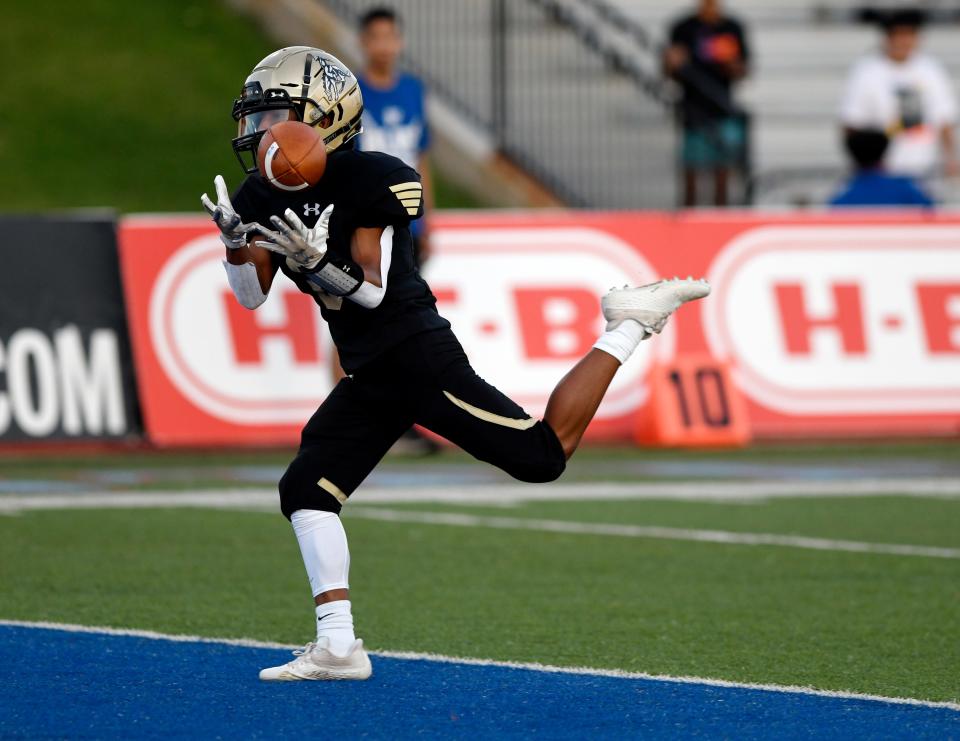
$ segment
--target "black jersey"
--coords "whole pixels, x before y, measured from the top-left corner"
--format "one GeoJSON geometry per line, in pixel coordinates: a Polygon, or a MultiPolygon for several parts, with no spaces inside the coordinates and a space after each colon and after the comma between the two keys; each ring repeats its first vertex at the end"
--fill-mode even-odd
{"type": "Polygon", "coordinates": [[[381,304],[373,309],[365,308],[349,300],[328,296],[302,275],[289,269],[283,256],[271,253],[274,262],[303,292],[313,296],[330,328],[344,371],[352,373],[408,337],[427,330],[449,328],[450,324],[437,313],[435,297],[416,269],[409,223],[423,214],[418,173],[398,159],[386,154],[350,149],[329,154],[324,175],[316,186],[293,192],[283,192],[272,188],[259,174],[249,175],[233,196],[234,207],[244,222],[255,221],[272,230],[270,215],[282,216],[286,209],[292,209],[308,227],[312,227],[329,203],[335,204],[329,225],[328,250],[333,257],[349,257],[351,238],[357,228],[393,226],[393,247],[386,293],[381,304]]]}

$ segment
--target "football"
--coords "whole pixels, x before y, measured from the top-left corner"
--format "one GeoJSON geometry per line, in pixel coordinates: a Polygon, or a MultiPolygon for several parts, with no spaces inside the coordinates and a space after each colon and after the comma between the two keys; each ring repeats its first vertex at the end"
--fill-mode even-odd
{"type": "Polygon", "coordinates": [[[326,149],[321,135],[315,128],[298,121],[285,121],[272,125],[262,138],[258,147],[257,162],[260,173],[274,188],[284,191],[297,191],[317,184],[323,175],[326,164],[326,149]]]}

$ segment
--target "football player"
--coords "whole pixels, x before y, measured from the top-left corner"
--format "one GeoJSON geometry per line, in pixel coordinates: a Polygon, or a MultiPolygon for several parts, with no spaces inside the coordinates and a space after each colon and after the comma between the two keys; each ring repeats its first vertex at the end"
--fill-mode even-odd
{"type": "Polygon", "coordinates": [[[296,534],[315,601],[317,636],[289,663],[261,671],[263,680],[366,679],[372,673],[369,658],[355,635],[348,588],[349,550],[338,512],[401,434],[417,423],[524,482],[549,482],[561,476],[616,372],[641,342],[662,330],[669,316],[685,302],[708,295],[705,281],[674,280],[612,291],[601,299],[607,330],[553,390],[542,421],[534,418],[475,373],[448,322],[437,312],[434,295],[415,267],[409,224],[423,212],[422,186],[417,172],[393,156],[353,149],[353,140],[361,130],[362,99],[355,75],[335,57],[317,48],[291,47],[274,52],[255,66],[232,110],[240,130],[232,145],[248,176],[231,199],[222,176],[216,176],[216,204],[205,193],[201,201],[222,233],[228,282],[241,305],[255,310],[266,298],[278,270],[319,304],[347,373],[303,428],[299,450],[279,482],[280,505],[296,534]],[[329,153],[325,172],[318,185],[286,192],[275,190],[256,172],[256,150],[261,137],[272,122],[297,119],[320,129],[329,153]]]}

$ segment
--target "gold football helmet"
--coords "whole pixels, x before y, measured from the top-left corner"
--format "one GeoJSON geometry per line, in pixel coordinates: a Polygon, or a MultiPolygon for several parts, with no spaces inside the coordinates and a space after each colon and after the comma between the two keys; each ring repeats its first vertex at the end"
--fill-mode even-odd
{"type": "Polygon", "coordinates": [[[281,48],[259,62],[245,81],[240,98],[234,101],[232,115],[238,123],[238,136],[232,140],[233,149],[245,172],[252,173],[257,171],[256,155],[260,140],[270,125],[285,120],[298,120],[320,129],[328,152],[332,152],[361,132],[362,98],[357,78],[339,59],[321,49],[303,46],[281,48]]]}

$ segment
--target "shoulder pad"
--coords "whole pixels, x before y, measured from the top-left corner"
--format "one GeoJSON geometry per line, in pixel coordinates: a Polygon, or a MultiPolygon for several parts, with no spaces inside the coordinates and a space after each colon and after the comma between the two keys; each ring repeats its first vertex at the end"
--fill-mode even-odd
{"type": "Polygon", "coordinates": [[[382,153],[358,152],[350,163],[353,196],[357,209],[359,226],[370,227],[406,224],[423,215],[423,203],[421,179],[416,171],[397,158],[382,153]]]}
{"type": "Polygon", "coordinates": [[[380,209],[387,213],[396,215],[406,221],[417,219],[423,214],[423,195],[420,175],[413,169],[405,165],[386,174],[381,183],[382,197],[378,203],[380,209]]]}

